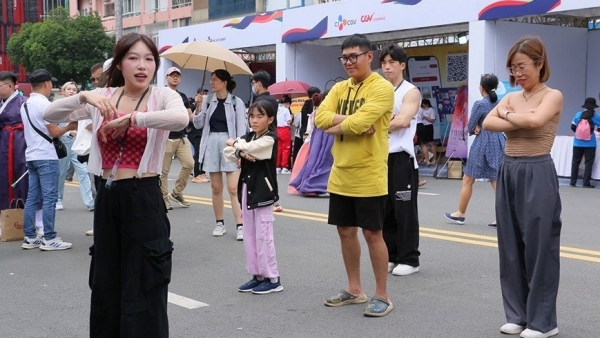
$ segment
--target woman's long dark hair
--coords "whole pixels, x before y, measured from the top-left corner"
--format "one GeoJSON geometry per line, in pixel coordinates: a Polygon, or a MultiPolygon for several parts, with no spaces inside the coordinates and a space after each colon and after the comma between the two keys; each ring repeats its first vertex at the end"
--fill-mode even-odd
{"type": "Polygon", "coordinates": [[[595,110],[593,109],[586,109],[582,114],[581,119],[587,119],[591,126],[591,119],[595,112],[595,110]]]}
{"type": "Polygon", "coordinates": [[[493,74],[485,74],[481,77],[480,84],[484,91],[488,94],[489,98],[492,103],[495,103],[498,99],[496,92],[495,92],[498,86],[499,82],[497,77],[493,74]]]}
{"type": "Polygon", "coordinates": [[[155,69],[153,77],[156,77],[156,73],[160,65],[160,57],[155,42],[149,37],[145,35],[137,33],[129,33],[120,38],[115,46],[113,59],[109,68],[106,72],[107,74],[107,83],[109,87],[119,87],[124,85],[125,81],[122,72],[118,67],[129,51],[134,44],[140,41],[144,43],[150,50],[153,56],[155,65],[155,69]]]}

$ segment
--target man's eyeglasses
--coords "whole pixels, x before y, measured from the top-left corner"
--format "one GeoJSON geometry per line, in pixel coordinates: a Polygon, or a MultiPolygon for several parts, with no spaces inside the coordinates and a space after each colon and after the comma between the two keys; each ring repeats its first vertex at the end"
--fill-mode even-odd
{"type": "Polygon", "coordinates": [[[353,64],[357,63],[358,59],[359,56],[364,55],[368,53],[368,52],[369,51],[358,54],[352,54],[348,56],[342,56],[337,58],[343,65],[349,62],[352,64],[353,64]]]}
{"type": "Polygon", "coordinates": [[[177,73],[173,73],[168,75],[171,77],[174,78],[181,78],[181,75],[177,73]]]}
{"type": "Polygon", "coordinates": [[[510,67],[506,68],[506,69],[509,74],[509,75],[514,76],[517,72],[520,74],[524,74],[524,70],[526,69],[526,66],[531,64],[533,63],[523,63],[516,67],[510,67]]]}

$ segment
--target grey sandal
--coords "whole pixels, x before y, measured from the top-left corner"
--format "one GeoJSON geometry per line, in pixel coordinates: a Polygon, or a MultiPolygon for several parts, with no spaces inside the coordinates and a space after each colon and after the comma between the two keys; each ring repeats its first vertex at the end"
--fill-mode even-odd
{"type": "Polygon", "coordinates": [[[380,297],[373,296],[370,301],[363,314],[368,317],[381,317],[386,315],[393,309],[393,305],[390,299],[386,300],[380,297]]]}
{"type": "Polygon", "coordinates": [[[333,296],[325,300],[324,304],[327,306],[334,307],[353,304],[357,304],[364,303],[368,301],[368,297],[364,293],[360,296],[356,296],[342,289],[336,296],[333,296]]]}

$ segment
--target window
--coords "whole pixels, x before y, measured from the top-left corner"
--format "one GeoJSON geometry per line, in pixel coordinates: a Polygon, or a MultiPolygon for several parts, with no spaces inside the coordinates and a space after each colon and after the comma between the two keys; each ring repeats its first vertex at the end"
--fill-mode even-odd
{"type": "Polygon", "coordinates": [[[114,3],[109,3],[111,4],[105,4],[104,7],[104,17],[107,17],[114,16],[114,11],[115,13],[114,7],[114,3]]]}
{"type": "Polygon", "coordinates": [[[157,12],[167,10],[168,8],[168,1],[166,0],[146,0],[146,4],[145,8],[147,13],[157,12]]]}
{"type": "Polygon", "coordinates": [[[66,8],[67,10],[69,9],[68,0],[44,0],[43,3],[43,14],[46,15],[52,10],[57,8],[60,7],[66,8]]]}
{"type": "Polygon", "coordinates": [[[123,8],[122,6],[123,17],[129,17],[133,16],[141,14],[140,13],[140,4],[139,0],[123,0],[122,3],[123,8]]]}
{"type": "Polygon", "coordinates": [[[256,0],[209,0],[209,20],[211,20],[223,18],[252,13],[256,12],[256,0]]]}
{"type": "Polygon", "coordinates": [[[191,6],[192,2],[191,0],[173,0],[172,8],[176,8],[188,6],[191,6]]]}
{"type": "Polygon", "coordinates": [[[174,20],[172,22],[172,28],[182,27],[189,26],[191,22],[191,18],[184,18],[180,19],[174,20]]]}

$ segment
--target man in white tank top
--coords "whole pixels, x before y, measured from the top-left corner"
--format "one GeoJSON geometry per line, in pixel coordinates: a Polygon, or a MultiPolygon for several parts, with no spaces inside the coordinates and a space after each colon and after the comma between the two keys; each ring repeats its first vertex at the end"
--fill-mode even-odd
{"type": "Polygon", "coordinates": [[[389,259],[388,269],[393,275],[404,276],[419,272],[419,228],[417,204],[417,197],[419,182],[418,166],[415,156],[413,140],[416,130],[416,117],[421,101],[421,95],[418,89],[411,83],[404,80],[404,71],[408,57],[405,51],[399,45],[393,44],[382,50],[380,57],[380,64],[386,78],[391,82],[395,89],[395,100],[389,134],[388,179],[388,198],[385,205],[385,215],[383,229],[383,236],[388,249],[389,259]]]}

